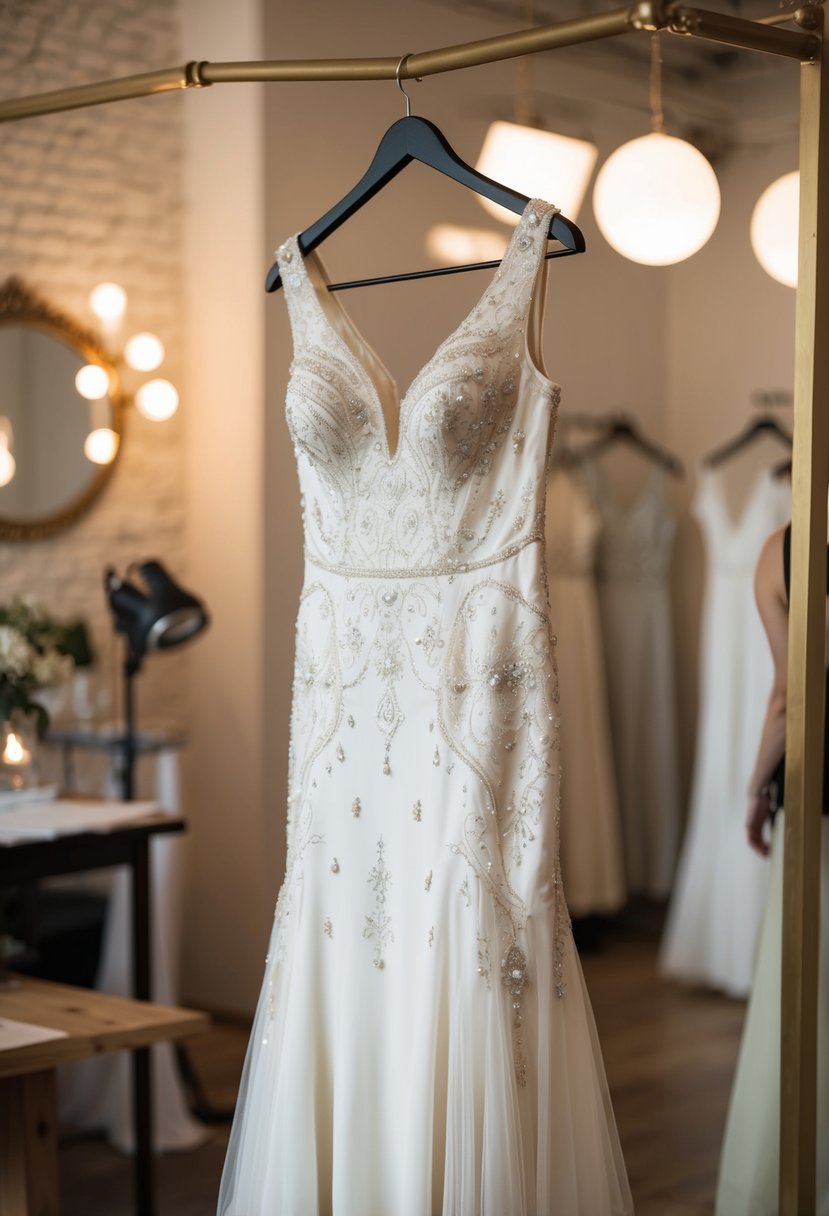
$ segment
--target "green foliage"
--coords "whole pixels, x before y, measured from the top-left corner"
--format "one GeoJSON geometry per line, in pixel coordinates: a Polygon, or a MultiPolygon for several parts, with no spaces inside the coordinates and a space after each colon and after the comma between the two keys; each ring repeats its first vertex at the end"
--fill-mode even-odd
{"type": "Polygon", "coordinates": [[[31,596],[19,596],[0,606],[0,720],[8,719],[14,710],[36,714],[38,733],[42,735],[48,726],[48,714],[37,698],[37,690],[57,685],[69,678],[76,666],[89,666],[94,659],[86,624],[82,621],[63,623],[48,615],[31,596]]]}

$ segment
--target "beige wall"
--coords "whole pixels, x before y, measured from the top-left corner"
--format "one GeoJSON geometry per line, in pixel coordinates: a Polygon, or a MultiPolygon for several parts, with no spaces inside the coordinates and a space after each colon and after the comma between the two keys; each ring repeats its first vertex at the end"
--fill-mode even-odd
{"type": "MultiPolygon", "coordinates": [[[[189,1001],[225,1010],[247,1010],[256,997],[273,901],[277,865],[269,844],[269,822],[280,810],[265,806],[263,788],[264,753],[270,745],[264,707],[263,501],[265,412],[263,394],[262,95],[259,88],[247,85],[210,89],[181,98],[185,137],[184,179],[188,221],[185,233],[186,382],[193,407],[189,420],[187,454],[188,555],[193,582],[210,607],[212,627],[191,654],[191,745],[187,752],[186,796],[191,826],[190,861],[182,958],[182,989],[189,1001]]],[[[187,59],[252,59],[262,56],[259,0],[240,0],[231,7],[218,0],[181,0],[182,36],[187,59]]]]}

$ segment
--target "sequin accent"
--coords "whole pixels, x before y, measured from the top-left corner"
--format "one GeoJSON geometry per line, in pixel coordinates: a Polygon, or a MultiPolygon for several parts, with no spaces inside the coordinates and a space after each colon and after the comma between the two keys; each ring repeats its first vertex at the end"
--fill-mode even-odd
{"type": "Polygon", "coordinates": [[[521,1034],[523,1023],[522,998],[524,990],[529,981],[526,957],[518,945],[513,942],[501,962],[502,983],[510,995],[513,1013],[513,1033],[516,1069],[516,1078],[521,1086],[526,1085],[526,1059],[524,1055],[521,1034]]]}
{"type": "Polygon", "coordinates": [[[361,566],[348,566],[331,563],[321,557],[310,552],[306,553],[306,560],[313,565],[329,572],[350,578],[399,579],[413,579],[448,576],[453,579],[456,575],[475,571],[499,564],[523,550],[527,545],[542,542],[544,533],[539,528],[535,528],[521,540],[506,546],[500,551],[488,558],[458,563],[442,563],[404,568],[383,569],[361,566]]]}
{"type": "Polygon", "coordinates": [[[395,938],[391,928],[391,919],[386,912],[385,907],[389,885],[392,881],[390,873],[386,865],[384,854],[385,846],[381,836],[377,843],[377,860],[368,877],[368,881],[375,895],[375,905],[373,913],[365,916],[364,938],[374,943],[373,965],[380,970],[384,967],[383,950],[395,938]]]}

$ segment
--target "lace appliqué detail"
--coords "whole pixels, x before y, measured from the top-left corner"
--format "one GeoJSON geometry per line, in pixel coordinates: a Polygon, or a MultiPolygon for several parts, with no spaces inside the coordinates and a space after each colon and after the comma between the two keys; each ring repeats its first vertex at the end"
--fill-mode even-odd
{"type": "MultiPolygon", "coordinates": [[[[283,246],[279,258],[286,268],[286,294],[294,336],[295,353],[286,398],[286,416],[300,465],[306,554],[321,567],[339,572],[393,571],[424,578],[462,564],[494,561],[534,526],[533,513],[522,511],[510,521],[503,507],[512,499],[515,459],[529,454],[529,427],[516,413],[526,354],[526,316],[546,239],[544,224],[530,225],[531,210],[522,217],[498,274],[470,312],[424,366],[399,402],[399,440],[394,456],[389,452],[380,391],[391,391],[376,359],[371,365],[382,380],[382,389],[372,378],[365,360],[366,344],[336,313],[340,306],[317,281],[316,269],[307,265],[294,237],[283,246]]],[[[555,413],[560,389],[533,370],[539,382],[537,397],[555,413]]],[[[544,469],[536,459],[535,497],[541,500],[544,469]]],[[[537,204],[548,219],[554,209],[537,204]]]]}
{"type": "Polygon", "coordinates": [[[527,1062],[523,1047],[522,1032],[523,1021],[522,1006],[522,996],[529,979],[526,957],[518,945],[513,942],[501,962],[502,983],[507,989],[511,999],[513,1014],[513,1038],[516,1078],[521,1086],[525,1086],[527,1078],[527,1062]]]}
{"type": "Polygon", "coordinates": [[[394,940],[394,935],[391,929],[391,918],[386,912],[385,906],[389,886],[391,882],[391,875],[385,863],[384,852],[385,846],[381,836],[377,844],[377,861],[369,874],[368,881],[375,894],[375,906],[373,914],[365,917],[366,924],[363,930],[363,937],[374,943],[373,966],[381,970],[384,966],[383,952],[387,944],[394,940]]]}

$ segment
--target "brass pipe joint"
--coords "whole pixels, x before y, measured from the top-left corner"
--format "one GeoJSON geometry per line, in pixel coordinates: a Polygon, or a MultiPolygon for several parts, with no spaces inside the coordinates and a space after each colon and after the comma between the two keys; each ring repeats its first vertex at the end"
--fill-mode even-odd
{"type": "Polygon", "coordinates": [[[208,66],[209,61],[189,61],[185,66],[184,70],[185,80],[185,87],[190,88],[198,88],[211,87],[212,81],[203,78],[203,69],[208,66]]]}
{"type": "Polygon", "coordinates": [[[667,13],[670,6],[663,0],[642,0],[630,10],[628,21],[630,27],[636,30],[648,32],[655,32],[664,28],[668,25],[668,18],[667,13]]]}
{"type": "Polygon", "coordinates": [[[811,0],[805,0],[793,15],[793,20],[800,28],[810,31],[819,31],[823,24],[823,0],[819,0],[815,3],[811,0]]]}

